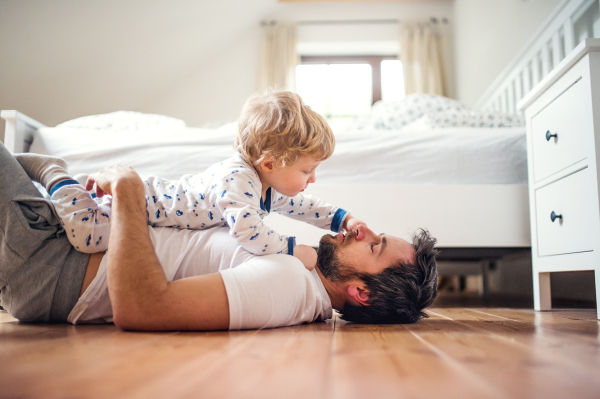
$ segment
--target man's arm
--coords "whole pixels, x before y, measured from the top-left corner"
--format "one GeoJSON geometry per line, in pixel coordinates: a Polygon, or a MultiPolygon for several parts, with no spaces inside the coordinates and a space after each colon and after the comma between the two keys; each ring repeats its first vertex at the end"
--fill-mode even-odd
{"type": "Polygon", "coordinates": [[[115,324],[121,328],[131,330],[206,330],[227,329],[229,325],[229,311],[227,295],[221,275],[217,273],[168,282],[150,240],[146,218],[146,208],[143,183],[135,171],[131,168],[116,166],[90,176],[87,185],[89,189],[96,182],[98,195],[113,194],[113,208],[108,256],[107,280],[115,324]]]}

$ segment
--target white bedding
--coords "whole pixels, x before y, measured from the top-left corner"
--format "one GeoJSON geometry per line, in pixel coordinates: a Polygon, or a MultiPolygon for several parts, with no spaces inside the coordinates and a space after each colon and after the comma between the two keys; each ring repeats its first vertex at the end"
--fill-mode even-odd
{"type": "MultiPolygon", "coordinates": [[[[526,150],[525,127],[513,128],[453,128],[412,131],[402,130],[359,130],[336,133],[336,147],[334,155],[317,169],[317,184],[329,185],[366,184],[527,184],[526,150]]],[[[154,174],[168,179],[176,179],[185,174],[201,172],[209,166],[230,156],[233,152],[232,145],[238,126],[233,123],[217,129],[187,128],[173,129],[167,132],[159,131],[100,132],[92,129],[72,128],[43,128],[36,132],[30,151],[62,157],[68,162],[70,174],[91,173],[113,164],[131,165],[142,176],[154,174]]]]}

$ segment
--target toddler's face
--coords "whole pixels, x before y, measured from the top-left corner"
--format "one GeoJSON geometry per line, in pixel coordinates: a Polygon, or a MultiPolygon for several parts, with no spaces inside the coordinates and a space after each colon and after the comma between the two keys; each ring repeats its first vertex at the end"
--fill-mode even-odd
{"type": "Polygon", "coordinates": [[[314,183],[316,180],[315,171],[321,162],[311,156],[301,155],[293,166],[286,169],[277,169],[273,170],[273,178],[272,186],[279,192],[290,197],[294,196],[306,189],[309,183],[314,183]]]}

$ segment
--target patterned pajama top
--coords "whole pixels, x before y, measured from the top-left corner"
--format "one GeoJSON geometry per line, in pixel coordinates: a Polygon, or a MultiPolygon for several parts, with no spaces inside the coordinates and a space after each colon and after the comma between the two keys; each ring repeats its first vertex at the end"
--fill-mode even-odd
{"type": "MultiPolygon", "coordinates": [[[[296,239],[278,233],[265,225],[263,219],[272,211],[335,232],[339,231],[347,214],[345,210],[333,206],[315,197],[300,193],[293,197],[288,197],[277,192],[271,187],[267,189],[265,200],[261,197],[262,187],[258,173],[238,152],[233,157],[212,166],[203,173],[195,175],[185,175],[177,181],[170,181],[154,176],[147,177],[144,181],[149,225],[154,226],[201,230],[217,226],[228,226],[232,237],[246,250],[257,255],[280,253],[292,254],[296,239]]],[[[55,185],[51,191],[51,198],[72,244],[78,251],[91,253],[105,251],[108,245],[111,199],[108,195],[99,203],[75,180],[64,180],[55,185]]]]}

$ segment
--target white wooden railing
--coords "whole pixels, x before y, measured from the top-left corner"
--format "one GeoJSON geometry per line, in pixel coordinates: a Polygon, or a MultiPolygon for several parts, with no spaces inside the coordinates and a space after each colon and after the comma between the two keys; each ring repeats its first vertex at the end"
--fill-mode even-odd
{"type": "Polygon", "coordinates": [[[557,7],[523,51],[507,66],[475,105],[476,109],[507,113],[517,113],[516,104],[563,59],[568,55],[579,42],[589,37],[594,37],[593,26],[600,17],[599,4],[598,0],[564,0],[557,7]]]}

